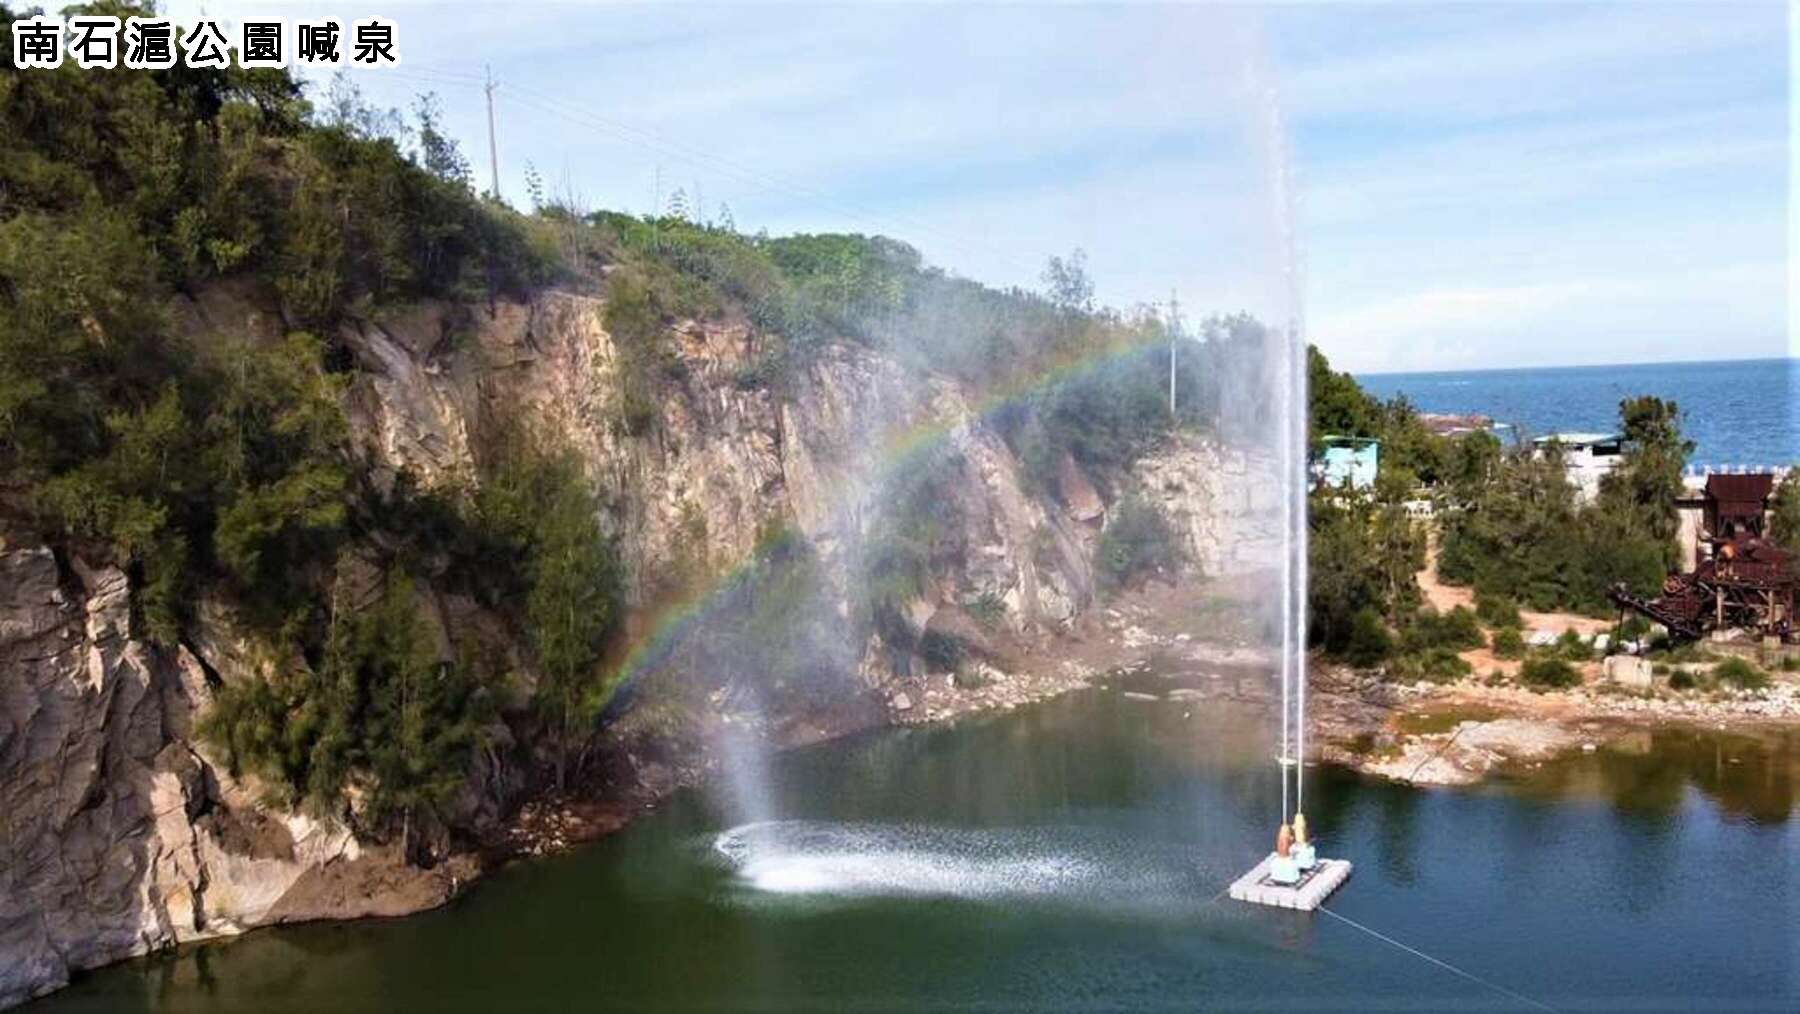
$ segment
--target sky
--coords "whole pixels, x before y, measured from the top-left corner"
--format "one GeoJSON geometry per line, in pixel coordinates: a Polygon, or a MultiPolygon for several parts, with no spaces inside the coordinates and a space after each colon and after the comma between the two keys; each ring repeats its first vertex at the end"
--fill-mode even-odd
{"type": "MultiPolygon", "coordinates": [[[[397,24],[401,67],[352,73],[371,101],[405,108],[419,92],[435,92],[483,187],[489,166],[482,73],[492,67],[502,195],[525,206],[528,163],[551,191],[589,206],[643,213],[678,188],[710,218],[727,206],[740,230],[881,232],[911,242],[935,265],[992,284],[1038,287],[1046,258],[1082,248],[1101,300],[1125,309],[1180,299],[1184,318],[1245,310],[1272,321],[1297,320],[1338,366],[1366,373],[1791,355],[1786,306],[1789,136],[1788,11],[1781,3],[1221,6],[636,6],[380,3],[219,4],[210,16],[390,16],[397,24]]],[[[184,21],[202,6],[183,0],[167,9],[184,21]]]]}

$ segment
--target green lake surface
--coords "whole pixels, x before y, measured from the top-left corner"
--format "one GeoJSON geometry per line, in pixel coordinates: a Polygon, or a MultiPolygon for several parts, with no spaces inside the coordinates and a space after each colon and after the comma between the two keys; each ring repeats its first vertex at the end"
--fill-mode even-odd
{"type": "Polygon", "coordinates": [[[1629,734],[1610,747],[1546,765],[1514,780],[1473,789],[1424,789],[1387,784],[1326,766],[1309,771],[1306,805],[1324,854],[1354,861],[1355,873],[1327,907],[1486,982],[1469,980],[1330,916],[1253,908],[1217,896],[1270,848],[1280,806],[1266,713],[1211,703],[1133,700],[1099,687],[1031,708],[942,727],[886,730],[773,758],[758,816],[703,793],[684,793],[614,837],[559,857],[510,866],[444,909],[401,920],[280,927],[83,974],[70,989],[25,1008],[32,1014],[96,1011],[687,1011],[1380,1009],[1429,1011],[1529,1009],[1521,996],[1559,1010],[1800,1010],[1800,836],[1792,813],[1800,787],[1800,738],[1669,730],[1629,734]]]}

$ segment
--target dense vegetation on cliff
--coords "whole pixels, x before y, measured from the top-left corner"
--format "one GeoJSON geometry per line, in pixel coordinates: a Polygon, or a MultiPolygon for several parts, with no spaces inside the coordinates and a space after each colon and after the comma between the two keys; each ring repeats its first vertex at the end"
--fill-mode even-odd
{"type": "MultiPolygon", "coordinates": [[[[567,685],[585,682],[611,624],[611,551],[596,526],[597,499],[579,470],[538,467],[508,503],[508,475],[485,475],[479,496],[399,486],[383,493],[350,449],[342,403],[350,362],[337,337],[341,321],[378,305],[425,297],[490,299],[550,281],[559,268],[518,214],[476,197],[456,171],[429,104],[420,104],[412,146],[346,88],[315,107],[286,73],[263,70],[15,70],[8,59],[0,70],[0,313],[0,462],[7,512],[52,541],[112,557],[130,573],[138,635],[171,648],[183,640],[203,600],[222,600],[279,661],[277,677],[222,686],[206,727],[233,765],[259,773],[286,800],[333,812],[353,786],[367,795],[366,819],[407,825],[454,789],[505,672],[469,649],[442,660],[414,605],[416,582],[462,575],[535,633],[542,707],[563,727],[593,713],[567,685]],[[289,335],[273,343],[242,336],[198,342],[173,322],[171,301],[227,278],[247,281],[276,304],[289,335]],[[601,601],[584,603],[582,630],[551,622],[572,586],[601,601]]],[[[537,466],[556,459],[555,447],[533,442],[512,459],[537,466]]],[[[104,4],[106,14],[141,13],[141,8],[104,4]]]]}
{"type": "Polygon", "coordinates": [[[1678,406],[1652,397],[1627,398],[1620,407],[1622,429],[1632,446],[1622,466],[1604,480],[1594,503],[1580,503],[1557,456],[1535,456],[1528,447],[1507,448],[1485,431],[1444,438],[1428,432],[1405,401],[1377,402],[1347,375],[1334,372],[1315,349],[1311,364],[1312,435],[1343,434],[1381,439],[1380,474],[1371,496],[1351,497],[1316,488],[1311,499],[1313,637],[1328,651],[1369,666],[1393,658],[1392,668],[1404,676],[1460,676],[1453,651],[1482,644],[1484,637],[1459,617],[1460,633],[1421,605],[1414,574],[1425,563],[1425,529],[1407,517],[1405,500],[1423,497],[1435,502],[1440,532],[1439,577],[1447,584],[1473,586],[1484,622],[1503,630],[1516,626],[1519,607],[1608,615],[1607,589],[1618,580],[1652,594],[1675,559],[1676,503],[1684,461],[1692,446],[1681,436],[1678,406]]]}

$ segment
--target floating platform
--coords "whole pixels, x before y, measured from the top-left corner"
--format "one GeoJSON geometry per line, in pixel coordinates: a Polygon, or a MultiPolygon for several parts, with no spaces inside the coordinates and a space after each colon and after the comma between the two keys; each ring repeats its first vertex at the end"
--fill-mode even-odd
{"type": "Polygon", "coordinates": [[[1306,911],[1314,910],[1349,877],[1352,871],[1352,864],[1346,860],[1319,859],[1311,870],[1303,872],[1299,881],[1293,885],[1276,884],[1268,878],[1269,869],[1276,856],[1272,853],[1232,884],[1228,895],[1235,900],[1276,907],[1306,911]]]}

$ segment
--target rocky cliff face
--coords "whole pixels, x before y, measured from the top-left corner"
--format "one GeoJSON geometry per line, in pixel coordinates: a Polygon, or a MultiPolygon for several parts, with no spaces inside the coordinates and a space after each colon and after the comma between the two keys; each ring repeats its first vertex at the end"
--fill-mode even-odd
{"type": "MultiPolygon", "coordinates": [[[[856,546],[879,510],[883,478],[913,466],[919,447],[949,448],[953,479],[945,488],[956,527],[904,617],[912,628],[971,632],[962,606],[976,600],[1002,603],[1001,633],[1017,641],[1048,638],[1074,623],[1093,602],[1092,549],[1109,511],[1095,478],[1065,461],[1054,492],[1031,493],[1010,450],[953,383],[914,373],[864,349],[829,349],[780,392],[743,381],[758,352],[746,326],[683,326],[657,426],[637,436],[618,426],[620,353],[604,329],[601,299],[558,291],[488,311],[434,303],[352,326],[344,333],[361,371],[347,402],[355,438],[374,461],[433,480],[473,475],[479,432],[494,414],[518,412],[568,438],[609,500],[606,521],[620,541],[632,603],[647,609],[679,566],[719,574],[751,554],[760,528],[772,519],[794,527],[812,544],[841,604],[850,601],[856,546]]],[[[177,650],[159,650],[133,635],[126,574],[16,535],[0,544],[0,1006],[61,986],[71,971],[174,944],[287,920],[403,913],[443,902],[476,870],[467,856],[422,871],[343,829],[261,804],[257,786],[233,780],[193,733],[216,685],[255,673],[264,653],[233,634],[228,612],[210,607],[177,650]]],[[[1182,533],[1194,562],[1217,574],[1255,558],[1266,484],[1255,461],[1184,439],[1107,484],[1142,488],[1182,533]]],[[[883,710],[924,670],[870,632],[854,682],[883,710]]],[[[485,758],[464,819],[492,831],[529,791],[529,778],[485,758]]],[[[275,318],[250,300],[216,292],[180,309],[192,331],[267,332],[275,318]]],[[[440,624],[478,622],[465,602],[427,595],[440,624]]],[[[665,789],[675,778],[666,772],[641,778],[665,789]]]]}
{"type": "Polygon", "coordinates": [[[1067,511],[1026,493],[1017,461],[953,383],[908,372],[893,361],[857,348],[837,347],[822,354],[780,394],[740,380],[754,366],[757,347],[747,327],[691,325],[677,330],[678,366],[652,433],[630,437],[618,427],[619,354],[601,324],[605,303],[589,296],[550,292],[529,305],[504,306],[471,322],[473,334],[450,352],[441,336],[455,328],[460,308],[428,307],[389,322],[359,326],[352,339],[368,372],[355,397],[357,428],[380,461],[432,478],[473,471],[471,437],[485,414],[520,409],[576,446],[602,492],[613,498],[611,518],[629,569],[634,603],[652,599],[658,575],[697,553],[720,565],[749,556],[761,525],[772,519],[792,524],[816,546],[836,579],[845,580],[846,552],[866,531],[882,479],[914,465],[908,455],[927,445],[953,450],[966,568],[939,577],[925,598],[933,605],[965,593],[991,592],[1003,598],[1022,624],[1067,622],[1091,598],[1092,582],[1083,532],[1098,528],[1101,505],[1067,511]]]}
{"type": "Polygon", "coordinates": [[[366,848],[341,828],[258,806],[254,787],[232,782],[194,739],[193,724],[222,674],[248,671],[247,655],[222,626],[203,625],[188,645],[164,652],[133,636],[126,575],[112,567],[89,567],[78,557],[60,558],[42,543],[0,539],[0,1006],[64,985],[71,971],[187,941],[288,920],[409,912],[446,900],[457,876],[469,876],[466,860],[425,872],[402,865],[388,849],[366,848]]]}

